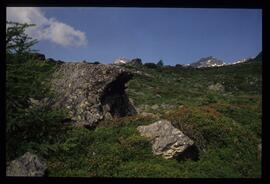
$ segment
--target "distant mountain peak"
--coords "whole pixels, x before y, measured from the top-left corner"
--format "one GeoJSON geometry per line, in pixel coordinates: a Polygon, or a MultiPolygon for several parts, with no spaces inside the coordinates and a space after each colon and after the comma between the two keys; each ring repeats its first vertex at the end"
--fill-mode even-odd
{"type": "Polygon", "coordinates": [[[198,61],[191,64],[189,65],[195,68],[211,67],[220,66],[222,66],[226,64],[222,61],[212,56],[207,56],[209,57],[204,57],[198,60],[198,61]]]}
{"type": "Polygon", "coordinates": [[[117,65],[125,64],[129,62],[129,60],[123,57],[121,57],[117,59],[112,63],[115,64],[119,64],[117,65]]]}
{"type": "Polygon", "coordinates": [[[120,65],[127,65],[125,64],[133,65],[138,65],[136,66],[141,65],[142,65],[142,60],[139,58],[135,58],[131,60],[121,57],[122,58],[116,59],[113,63],[113,64],[120,65]]]}

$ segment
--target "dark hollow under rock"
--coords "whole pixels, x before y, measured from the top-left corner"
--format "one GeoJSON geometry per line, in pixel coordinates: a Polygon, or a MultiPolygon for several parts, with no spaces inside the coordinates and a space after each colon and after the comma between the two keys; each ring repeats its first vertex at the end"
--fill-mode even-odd
{"type": "Polygon", "coordinates": [[[114,117],[121,117],[135,114],[137,113],[135,109],[129,101],[128,97],[125,92],[125,83],[129,80],[131,79],[131,75],[127,75],[126,73],[122,73],[112,82],[108,84],[104,90],[102,95],[101,96],[101,103],[104,107],[104,105],[108,105],[110,109],[109,108],[109,113],[114,117]]]}
{"type": "Polygon", "coordinates": [[[199,150],[198,148],[195,144],[186,149],[183,153],[178,155],[176,158],[177,161],[180,161],[189,159],[194,161],[198,161],[199,159],[199,150]]]}
{"type": "Polygon", "coordinates": [[[125,90],[125,84],[132,78],[132,74],[119,66],[101,64],[97,65],[86,63],[63,63],[55,73],[52,82],[52,87],[57,95],[57,99],[55,105],[57,107],[67,108],[71,119],[75,121],[79,124],[89,128],[94,128],[98,122],[104,119],[110,119],[113,117],[119,117],[133,115],[137,113],[127,96],[125,90]]]}

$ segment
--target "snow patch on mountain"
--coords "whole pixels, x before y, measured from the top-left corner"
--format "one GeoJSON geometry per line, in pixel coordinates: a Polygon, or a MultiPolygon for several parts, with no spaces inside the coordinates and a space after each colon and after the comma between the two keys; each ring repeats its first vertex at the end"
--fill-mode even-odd
{"type": "Polygon", "coordinates": [[[197,62],[191,64],[189,65],[195,68],[211,67],[213,67],[222,66],[226,64],[222,61],[218,59],[211,56],[208,57],[199,59],[197,62]]]}
{"type": "Polygon", "coordinates": [[[119,65],[126,64],[130,61],[130,60],[122,57],[117,59],[112,63],[115,64],[119,65]]]}

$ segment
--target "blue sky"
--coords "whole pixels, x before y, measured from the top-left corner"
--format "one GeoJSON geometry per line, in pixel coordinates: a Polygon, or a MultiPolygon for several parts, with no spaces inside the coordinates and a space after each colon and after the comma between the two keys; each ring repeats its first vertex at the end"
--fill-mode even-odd
{"type": "Polygon", "coordinates": [[[33,37],[37,37],[41,41],[34,47],[49,57],[66,61],[99,61],[103,63],[110,63],[121,56],[130,59],[138,57],[145,62],[156,62],[161,59],[169,65],[193,63],[202,57],[213,56],[228,63],[232,62],[236,60],[256,56],[262,49],[262,19],[261,10],[251,9],[203,9],[171,8],[111,8],[99,7],[95,8],[79,7],[74,8],[64,7],[62,8],[48,7],[26,9],[25,11],[7,8],[7,19],[26,21],[42,25],[36,27],[37,30],[32,32],[33,37]]]}

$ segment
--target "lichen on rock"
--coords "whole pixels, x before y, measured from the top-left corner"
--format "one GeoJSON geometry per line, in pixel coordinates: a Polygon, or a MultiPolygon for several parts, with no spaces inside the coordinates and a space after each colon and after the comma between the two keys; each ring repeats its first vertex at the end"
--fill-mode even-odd
{"type": "Polygon", "coordinates": [[[129,81],[132,77],[132,74],[119,66],[101,64],[97,65],[86,63],[65,63],[60,66],[58,70],[54,74],[54,78],[52,81],[52,88],[57,94],[55,106],[60,107],[67,108],[72,120],[76,121],[79,124],[91,128],[96,126],[99,121],[109,118],[126,116],[136,114],[136,110],[130,102],[125,92],[125,83],[129,81]]]}
{"type": "Polygon", "coordinates": [[[194,141],[173,126],[170,121],[165,120],[161,120],[152,124],[144,126],[141,126],[137,127],[137,129],[141,135],[146,137],[150,139],[152,143],[152,150],[155,155],[162,155],[165,159],[169,159],[174,158],[183,153],[188,148],[194,144],[194,141]]]}
{"type": "Polygon", "coordinates": [[[29,153],[31,152],[26,152],[24,155],[14,160],[7,164],[6,173],[7,176],[44,176],[47,168],[46,163],[42,160],[36,155],[29,153]]]}

